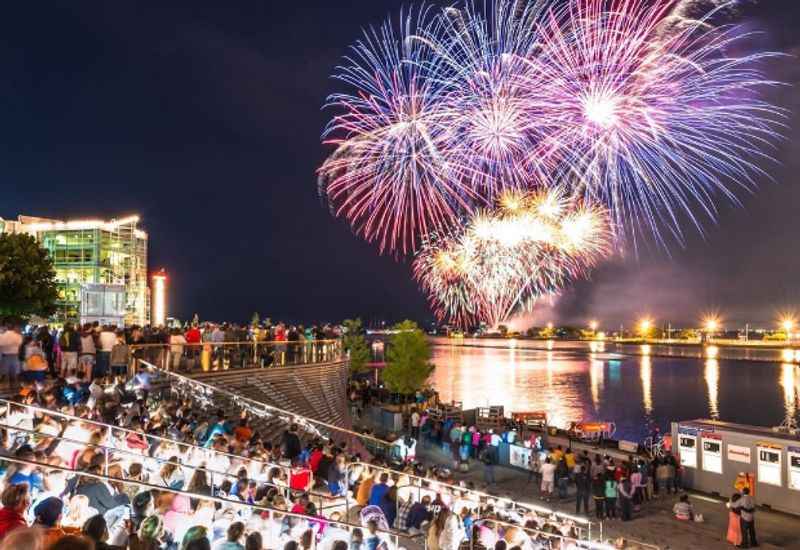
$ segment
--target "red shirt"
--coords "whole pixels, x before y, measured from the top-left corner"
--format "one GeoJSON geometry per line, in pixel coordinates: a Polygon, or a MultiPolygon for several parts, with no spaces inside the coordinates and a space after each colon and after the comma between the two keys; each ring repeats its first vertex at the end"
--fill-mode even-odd
{"type": "Polygon", "coordinates": [[[307,490],[308,486],[310,482],[312,471],[307,469],[304,469],[296,472],[292,471],[290,475],[290,488],[294,490],[303,491],[307,490]]]}
{"type": "Polygon", "coordinates": [[[187,343],[192,344],[201,343],[201,334],[198,328],[192,328],[186,332],[185,337],[187,343]]]}
{"type": "Polygon", "coordinates": [[[22,516],[12,509],[4,507],[0,509],[0,540],[11,531],[18,528],[27,527],[27,524],[22,516]]]}
{"type": "Polygon", "coordinates": [[[312,471],[315,473],[317,472],[320,462],[323,456],[323,452],[320,450],[315,450],[311,455],[309,459],[309,465],[312,471]]]}

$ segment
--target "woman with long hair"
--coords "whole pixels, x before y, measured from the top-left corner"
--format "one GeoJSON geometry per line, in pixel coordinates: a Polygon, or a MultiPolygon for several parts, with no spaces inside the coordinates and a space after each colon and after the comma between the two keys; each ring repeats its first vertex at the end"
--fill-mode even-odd
{"type": "Polygon", "coordinates": [[[742,542],[741,519],[739,509],[735,505],[742,496],[738,493],[734,493],[731,497],[729,503],[727,504],[729,511],[729,520],[727,532],[727,541],[737,547],[741,546],[742,542]]]}

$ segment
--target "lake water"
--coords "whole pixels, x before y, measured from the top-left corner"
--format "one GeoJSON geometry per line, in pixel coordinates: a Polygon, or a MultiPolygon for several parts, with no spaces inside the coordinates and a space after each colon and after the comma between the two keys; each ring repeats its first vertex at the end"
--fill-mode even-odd
{"type": "Polygon", "coordinates": [[[779,425],[790,415],[797,415],[800,392],[800,367],[792,364],[718,359],[635,357],[614,353],[580,353],[556,347],[551,351],[508,347],[472,347],[438,343],[433,348],[433,358],[436,368],[431,380],[443,401],[461,400],[465,408],[504,404],[507,417],[512,412],[547,410],[552,424],[566,428],[571,421],[605,420],[615,422],[618,428],[615,437],[637,441],[646,436],[654,424],[665,430],[671,421],[705,418],[772,427],[779,425]]]}

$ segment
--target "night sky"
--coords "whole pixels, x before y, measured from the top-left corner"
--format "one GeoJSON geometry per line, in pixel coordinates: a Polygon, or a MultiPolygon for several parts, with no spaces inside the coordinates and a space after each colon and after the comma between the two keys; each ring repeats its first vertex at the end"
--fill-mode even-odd
{"type": "MultiPolygon", "coordinates": [[[[341,89],[330,77],[334,67],[363,28],[399,11],[407,2],[380,0],[281,2],[107,2],[11,3],[0,17],[0,94],[0,217],[14,220],[19,213],[57,218],[141,216],[150,237],[151,269],[166,268],[171,278],[170,314],[186,319],[196,312],[204,319],[247,321],[255,310],[274,319],[314,322],[359,315],[369,321],[432,317],[404,262],[377,255],[375,248],[354,237],[346,223],[333,219],[317,194],[315,170],[328,151],[318,138],[329,114],[320,110],[327,93],[341,89]]],[[[774,177],[753,196],[742,196],[743,208],[721,207],[719,225],[708,227],[705,236],[690,233],[685,247],[645,247],[608,262],[538,317],[580,323],[593,316],[610,325],[647,313],[674,323],[693,322],[702,311],[716,310],[730,322],[771,322],[780,310],[800,308],[800,215],[798,116],[800,112],[800,60],[787,56],[770,64],[769,76],[791,85],[775,90],[772,100],[795,112],[787,122],[786,139],[773,153],[779,163],[765,166],[774,177]]],[[[800,55],[800,1],[763,0],[742,8],[737,21],[761,33],[754,46],[800,55]]]]}

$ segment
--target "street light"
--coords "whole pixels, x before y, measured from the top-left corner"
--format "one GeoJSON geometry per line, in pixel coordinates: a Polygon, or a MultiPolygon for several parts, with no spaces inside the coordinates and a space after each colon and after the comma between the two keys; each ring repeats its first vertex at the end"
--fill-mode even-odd
{"type": "Polygon", "coordinates": [[[646,338],[652,327],[652,322],[649,318],[645,318],[639,321],[639,330],[642,337],[646,338]]]}
{"type": "Polygon", "coordinates": [[[596,331],[598,327],[598,323],[596,320],[592,320],[589,324],[591,330],[594,332],[596,331]]]}
{"type": "Polygon", "coordinates": [[[781,321],[781,325],[786,334],[786,341],[791,340],[791,333],[795,325],[795,321],[793,317],[789,316],[785,316],[781,321]]]}
{"type": "Polygon", "coordinates": [[[719,328],[720,324],[718,318],[714,317],[707,317],[704,321],[704,327],[708,341],[712,341],[711,340],[714,334],[719,328]]]}

